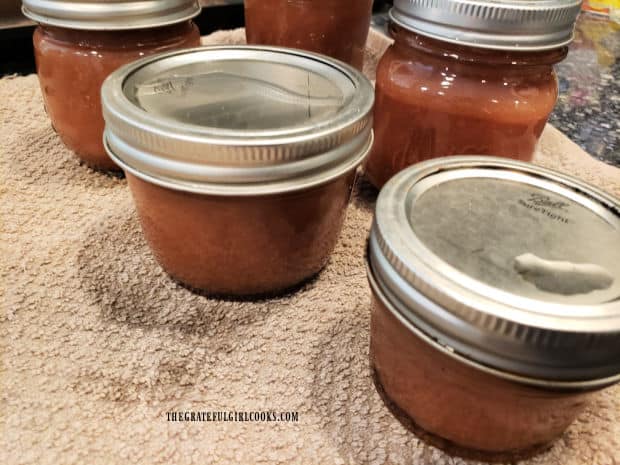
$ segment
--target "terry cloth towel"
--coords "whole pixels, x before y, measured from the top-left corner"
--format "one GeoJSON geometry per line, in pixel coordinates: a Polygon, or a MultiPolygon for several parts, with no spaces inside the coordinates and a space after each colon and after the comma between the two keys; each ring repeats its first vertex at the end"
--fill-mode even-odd
{"type": "MultiPolygon", "coordinates": [[[[1,219],[1,275],[0,464],[8,464],[252,464],[459,464],[468,463],[424,444],[393,418],[374,389],[368,365],[369,297],[363,254],[373,210],[373,199],[367,184],[361,182],[355,193],[338,246],[326,270],[296,293],[260,302],[237,302],[208,299],[176,285],[156,264],[142,236],[125,180],[97,173],[81,165],[53,131],[45,114],[36,75],[0,79],[1,219]],[[167,412],[191,411],[298,412],[297,422],[168,422],[167,412]]],[[[620,387],[615,387],[595,395],[584,412],[552,449],[526,463],[530,464],[581,465],[620,463],[620,387]]],[[[573,174],[620,196],[620,170],[594,160],[552,127],[546,127],[535,162],[573,174]]],[[[369,43],[367,71],[370,75],[388,39],[373,33],[369,43]]],[[[204,43],[243,43],[243,31],[213,33],[204,43]]]]}

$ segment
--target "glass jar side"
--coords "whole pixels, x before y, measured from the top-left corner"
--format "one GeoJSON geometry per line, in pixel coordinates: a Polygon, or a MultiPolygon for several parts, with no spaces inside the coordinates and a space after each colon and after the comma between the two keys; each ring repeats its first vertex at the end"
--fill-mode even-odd
{"type": "Polygon", "coordinates": [[[279,294],[317,274],[326,264],[340,235],[356,174],[354,170],[322,185],[284,193],[250,196],[224,196],[190,193],[159,186],[126,171],[128,181],[146,240],[161,266],[172,276],[189,286],[216,295],[254,296],[279,294]]]}
{"type": "Polygon", "coordinates": [[[364,51],[371,19],[372,0],[297,0],[293,2],[286,0],[245,0],[246,32],[248,44],[275,45],[301,49],[327,55],[348,63],[361,70],[363,65],[364,51]]]}
{"type": "Polygon", "coordinates": [[[527,458],[545,449],[564,432],[584,408],[592,391],[554,391],[512,382],[481,371],[466,365],[440,351],[414,333],[400,321],[388,307],[383,296],[373,288],[371,312],[370,362],[376,387],[388,408],[407,427],[427,442],[452,454],[478,460],[509,461],[527,458]]]}
{"type": "Polygon", "coordinates": [[[367,175],[375,186],[380,187],[392,176],[408,166],[430,158],[460,154],[493,155],[531,161],[538,140],[557,99],[557,81],[552,65],[562,60],[568,51],[565,47],[543,52],[512,52],[482,49],[451,44],[419,35],[392,23],[390,29],[395,41],[380,61],[377,72],[374,124],[376,142],[366,165],[367,175]]]}
{"type": "Polygon", "coordinates": [[[41,25],[35,31],[33,39],[38,76],[46,110],[56,131],[65,145],[90,166],[106,170],[119,170],[105,152],[102,141],[104,124],[101,108],[100,93],[101,86],[107,76],[121,66],[144,56],[165,51],[198,46],[200,42],[200,33],[192,21],[157,28],[126,31],[95,31],[77,30],[41,25]]]}

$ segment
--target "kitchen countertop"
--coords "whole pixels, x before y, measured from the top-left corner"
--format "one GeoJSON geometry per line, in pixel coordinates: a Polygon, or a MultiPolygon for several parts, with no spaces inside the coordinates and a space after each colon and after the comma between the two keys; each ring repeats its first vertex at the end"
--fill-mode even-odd
{"type": "Polygon", "coordinates": [[[550,122],[576,142],[586,151],[598,159],[620,167],[620,25],[600,16],[583,12],[578,21],[575,40],[571,46],[566,60],[557,66],[560,96],[550,122]]]}
{"type": "MultiPolygon", "coordinates": [[[[620,24],[615,23],[604,17],[588,13],[582,13],[577,23],[575,39],[571,45],[567,59],[557,66],[560,96],[550,122],[585,150],[596,158],[612,165],[620,167],[620,24]]],[[[387,11],[373,17],[373,26],[384,31],[387,23],[387,11]]]]}

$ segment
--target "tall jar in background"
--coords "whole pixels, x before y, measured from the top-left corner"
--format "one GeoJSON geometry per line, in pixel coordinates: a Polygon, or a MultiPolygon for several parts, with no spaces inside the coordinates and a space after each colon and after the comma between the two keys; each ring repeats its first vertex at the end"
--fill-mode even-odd
{"type": "Polygon", "coordinates": [[[582,0],[547,0],[535,2],[473,0],[446,0],[430,7],[426,0],[395,0],[390,16],[390,32],[395,41],[378,64],[376,83],[375,130],[376,143],[366,165],[367,176],[375,186],[380,187],[392,176],[408,166],[427,159],[457,154],[496,155],[527,161],[532,159],[537,142],[556,103],[558,92],[553,65],[565,58],[582,0]]]}
{"type": "Polygon", "coordinates": [[[100,97],[100,89],[106,77],[118,68],[141,57],[165,51],[197,46],[200,44],[200,32],[190,19],[201,13],[198,0],[168,0],[157,2],[118,0],[99,1],[91,0],[23,0],[23,11],[25,15],[39,24],[33,38],[38,75],[46,109],[54,128],[65,145],[87,164],[95,169],[112,170],[119,169],[106,154],[102,141],[104,126],[100,97]]]}
{"type": "Polygon", "coordinates": [[[361,70],[363,65],[364,51],[370,25],[373,0],[245,0],[245,15],[247,44],[273,45],[301,49],[327,55],[345,62],[361,70]]]}

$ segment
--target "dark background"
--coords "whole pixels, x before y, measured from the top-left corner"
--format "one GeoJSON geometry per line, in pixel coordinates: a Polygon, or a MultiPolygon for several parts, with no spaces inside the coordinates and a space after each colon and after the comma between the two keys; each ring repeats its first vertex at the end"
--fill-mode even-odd
{"type": "MultiPolygon", "coordinates": [[[[30,74],[35,72],[35,68],[32,43],[32,36],[35,26],[29,25],[27,26],[7,28],[0,31],[0,76],[11,74],[30,74]]],[[[240,27],[244,25],[243,7],[242,3],[228,5],[212,6],[203,9],[202,14],[194,20],[204,35],[216,30],[240,27]]]]}

